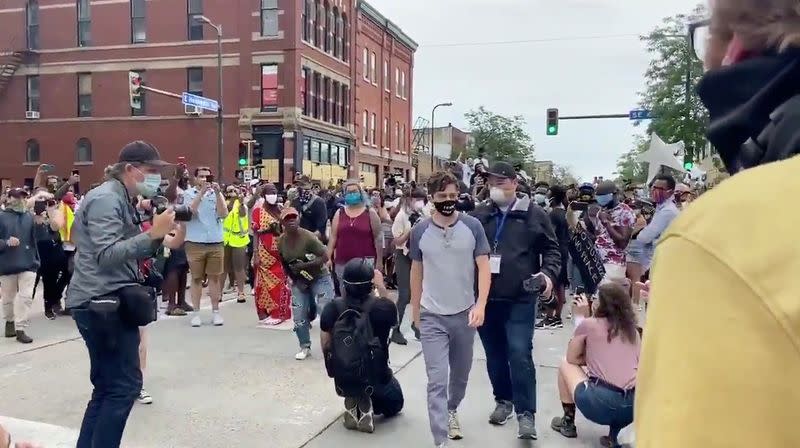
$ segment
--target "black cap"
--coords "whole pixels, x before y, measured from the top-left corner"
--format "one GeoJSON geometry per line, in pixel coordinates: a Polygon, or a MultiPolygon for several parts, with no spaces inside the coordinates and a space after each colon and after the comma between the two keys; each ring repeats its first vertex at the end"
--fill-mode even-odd
{"type": "Polygon", "coordinates": [[[119,157],[119,163],[137,163],[156,166],[167,166],[171,164],[162,160],[159,151],[152,144],[142,141],[134,141],[124,146],[120,152],[119,157]]]}
{"type": "Polygon", "coordinates": [[[510,163],[506,162],[498,161],[491,165],[488,171],[489,175],[504,178],[511,179],[515,179],[517,176],[516,170],[514,168],[510,163]]]}
{"type": "Polygon", "coordinates": [[[618,187],[613,181],[609,180],[605,180],[598,184],[596,191],[597,195],[602,195],[614,193],[618,192],[618,187]]]}
{"type": "Polygon", "coordinates": [[[23,188],[12,188],[12,189],[8,191],[8,196],[14,198],[25,198],[29,197],[29,192],[23,188]]]}
{"type": "Polygon", "coordinates": [[[361,284],[372,283],[374,276],[374,270],[367,260],[363,258],[356,258],[347,262],[343,270],[342,279],[344,283],[357,285],[361,284]]]}

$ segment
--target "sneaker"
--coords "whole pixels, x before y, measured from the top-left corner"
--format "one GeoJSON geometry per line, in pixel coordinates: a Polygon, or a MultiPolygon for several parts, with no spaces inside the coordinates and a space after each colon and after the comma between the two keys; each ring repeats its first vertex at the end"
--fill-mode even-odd
{"type": "Polygon", "coordinates": [[[16,333],[15,324],[14,322],[6,322],[5,325],[5,337],[10,338],[16,337],[16,333]]]}
{"type": "Polygon", "coordinates": [[[192,312],[195,310],[194,309],[191,305],[184,301],[184,302],[179,303],[177,306],[187,312],[192,312]]]}
{"type": "Polygon", "coordinates": [[[534,328],[537,330],[547,329],[547,322],[548,318],[546,317],[536,322],[534,328]]]}
{"type": "Polygon", "coordinates": [[[524,412],[523,414],[518,416],[518,422],[519,426],[518,433],[518,438],[526,440],[537,440],[537,435],[535,427],[535,419],[534,415],[530,412],[524,412]]]}
{"type": "Polygon", "coordinates": [[[553,317],[552,319],[551,317],[549,324],[549,328],[553,328],[555,329],[564,327],[562,319],[558,317],[553,317]]]}
{"type": "Polygon", "coordinates": [[[17,330],[15,335],[18,342],[25,344],[29,344],[33,342],[33,339],[27,335],[24,331],[20,330],[17,330]]]}
{"type": "Polygon", "coordinates": [[[368,409],[365,411],[360,408],[360,405],[358,410],[360,415],[357,426],[358,431],[366,433],[374,433],[374,414],[371,399],[368,399],[368,409]]]}
{"type": "Polygon", "coordinates": [[[242,293],[238,295],[237,299],[237,303],[246,303],[246,297],[244,293],[242,293]]]}
{"type": "Polygon", "coordinates": [[[460,423],[458,419],[457,411],[453,410],[448,411],[448,438],[452,440],[458,440],[463,439],[463,434],[461,430],[460,423]]]}
{"type": "Polygon", "coordinates": [[[224,324],[224,320],[219,311],[215,311],[217,312],[213,312],[213,315],[212,322],[214,326],[223,326],[224,324]]]}
{"type": "Polygon", "coordinates": [[[392,332],[390,339],[390,342],[400,345],[407,345],[408,343],[407,339],[404,336],[400,330],[399,327],[395,327],[392,332]]]}
{"type": "Polygon", "coordinates": [[[576,427],[574,421],[569,420],[564,417],[554,417],[551,423],[551,428],[565,437],[570,438],[577,438],[577,432],[576,427]]]}
{"type": "Polygon", "coordinates": [[[148,405],[153,403],[153,399],[151,395],[143,388],[142,388],[139,395],[137,399],[139,403],[144,405],[148,405]]]}
{"type": "Polygon", "coordinates": [[[192,318],[191,321],[191,326],[194,327],[201,327],[202,325],[202,320],[198,313],[197,315],[196,313],[192,318]]]}
{"type": "Polygon", "coordinates": [[[354,398],[345,398],[345,411],[343,415],[343,424],[346,429],[351,430],[356,430],[358,427],[358,400],[354,398]]]}
{"type": "Polygon", "coordinates": [[[495,411],[489,416],[489,423],[493,425],[504,425],[510,419],[514,412],[513,402],[512,404],[510,401],[501,400],[497,401],[495,411]]]}
{"type": "Polygon", "coordinates": [[[301,361],[306,359],[311,356],[311,352],[310,348],[303,348],[295,355],[295,359],[301,361]]]}
{"type": "Polygon", "coordinates": [[[54,320],[56,319],[56,315],[54,311],[51,309],[46,309],[44,313],[46,318],[49,320],[54,320]]]}

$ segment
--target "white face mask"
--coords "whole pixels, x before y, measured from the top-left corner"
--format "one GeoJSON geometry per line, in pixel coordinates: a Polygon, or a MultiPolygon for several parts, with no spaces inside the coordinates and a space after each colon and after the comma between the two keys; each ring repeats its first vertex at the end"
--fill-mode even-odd
{"type": "Polygon", "coordinates": [[[277,194],[268,194],[266,195],[265,196],[265,200],[268,204],[273,205],[277,204],[278,196],[277,194]]]}
{"type": "Polygon", "coordinates": [[[412,202],[412,209],[415,211],[419,211],[423,209],[425,205],[424,201],[422,200],[416,200],[412,202]]]}
{"type": "Polygon", "coordinates": [[[496,187],[490,187],[490,199],[494,202],[499,206],[505,206],[510,205],[511,199],[506,196],[506,192],[502,188],[496,187]]]}

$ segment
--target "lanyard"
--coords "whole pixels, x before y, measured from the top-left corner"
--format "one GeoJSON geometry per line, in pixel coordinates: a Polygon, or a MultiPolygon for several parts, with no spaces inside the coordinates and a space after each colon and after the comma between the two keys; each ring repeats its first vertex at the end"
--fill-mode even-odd
{"type": "Polygon", "coordinates": [[[502,216],[496,230],[494,238],[494,247],[493,245],[494,252],[497,252],[497,248],[501,239],[502,233],[503,232],[507,217],[510,212],[515,204],[516,198],[515,201],[511,204],[506,212],[500,212],[502,216]]]}

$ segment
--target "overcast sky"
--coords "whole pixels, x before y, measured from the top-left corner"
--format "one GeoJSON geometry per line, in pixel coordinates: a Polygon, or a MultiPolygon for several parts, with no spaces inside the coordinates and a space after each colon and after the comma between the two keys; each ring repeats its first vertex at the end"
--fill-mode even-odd
{"type": "Polygon", "coordinates": [[[615,170],[617,157],[631,147],[634,133],[643,132],[624,119],[561,122],[559,136],[545,136],[545,112],[548,107],[558,107],[562,116],[571,115],[626,113],[637,105],[637,92],[642,89],[649,56],[636,36],[648,32],[666,16],[690,12],[701,0],[367,0],[421,45],[415,56],[414,83],[414,120],[421,115],[430,119],[431,107],[440,102],[453,102],[455,107],[437,109],[436,124],[442,126],[450,122],[466,131],[464,113],[483,105],[495,113],[524,116],[536,146],[536,158],[570,166],[578,176],[587,179],[597,175],[610,176],[615,170]],[[586,40],[572,40],[496,45],[440,46],[450,44],[566,38],[609,35],[621,37],[586,40]]]}

